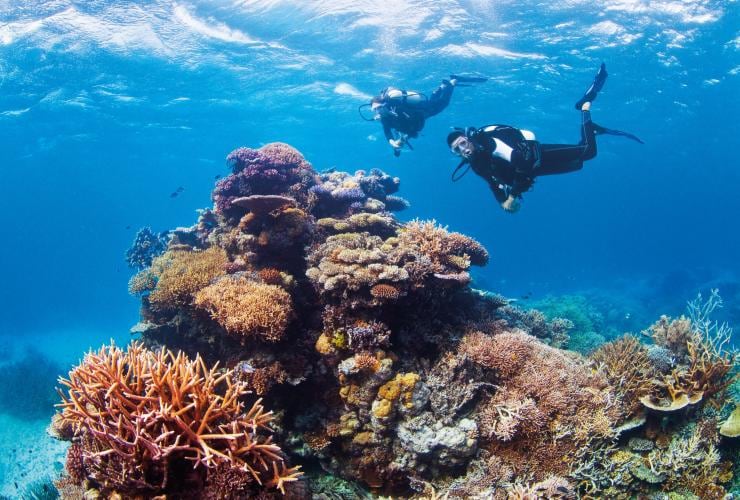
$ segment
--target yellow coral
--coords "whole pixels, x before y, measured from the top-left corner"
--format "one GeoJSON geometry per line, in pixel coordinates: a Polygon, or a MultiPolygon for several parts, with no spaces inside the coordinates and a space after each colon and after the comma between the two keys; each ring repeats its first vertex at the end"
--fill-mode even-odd
{"type": "Polygon", "coordinates": [[[408,373],[404,374],[397,374],[395,378],[381,386],[378,391],[378,396],[381,400],[388,401],[389,405],[392,402],[400,399],[403,405],[409,408],[412,404],[413,391],[420,378],[418,374],[414,373],[408,373]]]}
{"type": "Polygon", "coordinates": [[[318,338],[315,344],[316,351],[323,355],[327,355],[336,353],[336,350],[332,344],[332,337],[325,332],[323,332],[318,338]]]}
{"type": "Polygon", "coordinates": [[[206,286],[215,278],[225,274],[224,268],[228,262],[226,254],[220,247],[212,247],[206,250],[194,252],[190,251],[169,251],[153,260],[151,270],[158,278],[157,285],[148,298],[153,306],[166,308],[189,305],[195,293],[206,286]]]}
{"type": "Polygon", "coordinates": [[[245,278],[224,278],[196,293],[195,305],[210,312],[214,319],[229,332],[246,336],[260,336],[271,341],[278,341],[284,334],[292,314],[292,303],[290,295],[280,287],[250,281],[245,278]]]}
{"type": "Polygon", "coordinates": [[[375,401],[372,407],[372,411],[375,416],[379,418],[383,418],[388,417],[391,413],[393,406],[392,402],[386,399],[382,399],[378,401],[375,401]]]}

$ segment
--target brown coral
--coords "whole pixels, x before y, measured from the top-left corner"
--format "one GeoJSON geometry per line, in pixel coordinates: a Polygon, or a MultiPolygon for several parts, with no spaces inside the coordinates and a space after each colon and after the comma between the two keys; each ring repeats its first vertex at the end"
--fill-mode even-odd
{"type": "Polygon", "coordinates": [[[82,363],[71,370],[68,379],[59,379],[68,390],[59,392],[62,398],[62,417],[74,427],[76,436],[82,436],[84,461],[90,460],[98,473],[90,478],[103,487],[125,493],[147,492],[151,494],[174,491],[181,478],[177,475],[181,462],[190,462],[195,469],[204,468],[208,472],[223,465],[249,472],[257,483],[281,487],[284,481],[295,480],[298,474],[296,470],[285,468],[279,448],[271,442],[270,432],[271,412],[266,412],[258,399],[246,413],[240,398],[247,393],[246,387],[234,379],[230,370],[220,374],[216,367],[208,368],[200,357],[191,360],[182,354],[163,349],[155,353],[133,342],[127,351],[111,346],[87,354],[82,363]],[[280,480],[273,476],[275,470],[279,470],[280,480]]]}
{"type": "Polygon", "coordinates": [[[657,345],[667,348],[675,355],[682,359],[688,352],[687,345],[695,336],[690,319],[682,316],[674,320],[663,314],[659,320],[642,333],[650,336],[657,345]]]}
{"type": "MultiPolygon", "coordinates": [[[[445,228],[437,225],[436,221],[426,221],[414,220],[404,225],[399,234],[399,238],[402,244],[419,249],[421,253],[429,257],[435,265],[435,273],[447,273],[446,269],[450,255],[467,258],[473,265],[482,266],[487,264],[489,256],[485,248],[479,243],[471,238],[456,232],[450,232],[445,228]]],[[[460,261],[453,265],[460,268],[460,261]]]]}
{"type": "Polygon", "coordinates": [[[229,332],[244,336],[256,336],[271,341],[282,339],[292,315],[292,301],[290,295],[278,286],[253,282],[243,277],[226,277],[198,292],[195,298],[195,306],[207,310],[216,321],[229,332]]]}
{"type": "Polygon", "coordinates": [[[214,279],[225,274],[225,267],[228,262],[225,252],[217,247],[211,247],[204,251],[193,252],[185,251],[169,251],[161,256],[154,259],[151,270],[157,277],[157,283],[156,287],[149,296],[149,300],[152,305],[159,308],[170,308],[190,305],[194,294],[201,289],[205,287],[214,279]]]}
{"type": "Polygon", "coordinates": [[[654,387],[654,378],[657,374],[650,361],[646,348],[633,335],[626,335],[619,339],[600,346],[590,357],[594,360],[598,369],[605,374],[610,384],[614,388],[628,408],[629,414],[633,414],[639,411],[641,407],[639,403],[640,398],[651,393],[654,387]]]}
{"type": "Polygon", "coordinates": [[[401,296],[401,292],[395,287],[391,285],[385,284],[377,284],[371,288],[370,293],[373,297],[386,300],[393,300],[397,299],[401,296]]]}

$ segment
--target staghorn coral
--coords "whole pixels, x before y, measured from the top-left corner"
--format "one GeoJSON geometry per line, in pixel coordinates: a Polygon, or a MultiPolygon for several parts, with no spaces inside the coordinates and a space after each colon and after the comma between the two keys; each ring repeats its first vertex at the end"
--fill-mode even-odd
{"type": "Polygon", "coordinates": [[[610,384],[628,409],[628,415],[634,415],[641,409],[640,398],[650,394],[654,388],[654,379],[659,373],[655,368],[649,357],[648,350],[633,335],[626,335],[621,338],[603,345],[591,354],[591,358],[596,364],[598,370],[605,375],[610,384]]]}
{"type": "Polygon", "coordinates": [[[506,332],[491,336],[480,332],[473,332],[462,339],[458,348],[459,354],[492,371],[496,376],[497,394],[480,408],[479,413],[483,415],[483,427],[487,434],[486,449],[510,463],[520,471],[529,471],[539,477],[549,474],[568,475],[570,460],[591,445],[594,441],[611,439],[616,433],[614,427],[622,413],[617,399],[602,376],[589,370],[587,362],[576,355],[552,348],[521,332],[506,332]]]}
{"type": "Polygon", "coordinates": [[[291,297],[285,290],[278,286],[253,282],[243,277],[225,277],[197,292],[194,302],[195,306],[208,311],[215,320],[230,333],[246,337],[258,337],[270,341],[278,341],[283,337],[289,322],[293,314],[291,297]]]}
{"type": "Polygon", "coordinates": [[[226,253],[221,249],[214,246],[203,251],[169,251],[154,260],[149,271],[157,277],[157,286],[149,295],[149,301],[154,308],[166,309],[190,305],[195,293],[209,285],[212,280],[224,274],[227,261],[226,253]]]}
{"type": "Polygon", "coordinates": [[[259,399],[246,411],[240,398],[248,393],[246,387],[234,379],[230,370],[219,374],[216,367],[208,368],[200,357],[191,360],[181,353],[176,354],[164,349],[155,353],[134,342],[125,351],[113,346],[104,346],[97,352],[89,352],[80,364],[70,371],[67,379],[59,379],[66,391],[60,391],[62,418],[74,428],[75,435],[81,438],[86,477],[102,489],[128,495],[144,493],[151,495],[177,491],[177,486],[193,488],[192,479],[178,471],[188,462],[190,468],[207,476],[226,467],[237,473],[250,475],[257,484],[284,490],[284,482],[298,479],[298,468],[287,469],[279,447],[271,442],[270,432],[271,412],[265,412],[259,399]]]}
{"type": "Polygon", "coordinates": [[[653,393],[641,399],[642,403],[650,409],[660,411],[674,411],[702,401],[708,401],[722,393],[732,384],[736,377],[733,373],[737,360],[737,353],[727,347],[733,331],[725,324],[720,325],[708,317],[716,308],[721,306],[721,299],[715,289],[712,294],[705,303],[700,294],[696,300],[689,303],[690,319],[684,317],[671,321],[669,317],[664,316],[647,330],[657,344],[668,349],[676,356],[675,364],[670,373],[655,381],[653,393]]]}

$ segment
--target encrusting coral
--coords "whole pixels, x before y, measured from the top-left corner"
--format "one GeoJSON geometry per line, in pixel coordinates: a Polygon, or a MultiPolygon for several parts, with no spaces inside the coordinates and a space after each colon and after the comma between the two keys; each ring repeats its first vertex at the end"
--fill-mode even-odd
{"type": "Polygon", "coordinates": [[[202,210],[194,226],[169,231],[168,251],[150,260],[130,282],[131,292],[142,297],[142,320],[133,330],[151,351],[135,343],[127,353],[110,347],[90,355],[69,376],[58,433],[75,441],[68,454],[69,475],[63,486],[88,484],[107,493],[178,496],[181,491],[197,492],[199,498],[266,498],[283,490],[289,498],[360,498],[362,487],[397,498],[634,498],[682,490],[707,499],[726,491],[732,476],[718,428],[730,413],[723,394],[733,379],[736,357],[727,349],[728,333],[707,320],[711,307],[696,303],[686,318],[663,318],[649,330],[651,346],[630,335],[605,344],[588,357],[561,349],[571,341],[590,353],[569,331],[587,330],[595,338],[616,338],[600,330],[598,317],[579,318],[586,300],[570,300],[567,308],[551,302],[551,311],[567,310],[572,320],[521,308],[500,296],[470,288],[472,267],[486,265],[490,255],[477,241],[429,221],[399,222],[391,212],[408,206],[397,194],[400,181],[379,170],[317,172],[296,149],[275,142],[259,149],[239,148],[227,157],[233,173],[215,185],[212,208],[202,210]],[[247,387],[277,412],[265,413],[258,399],[248,411],[244,405],[247,387]],[[287,464],[315,464],[309,479],[287,464]],[[230,369],[205,368],[218,360],[230,369]],[[182,349],[192,358],[166,350],[182,349]]]}
{"type": "Polygon", "coordinates": [[[192,361],[183,354],[164,350],[155,353],[133,342],[126,352],[114,346],[103,347],[97,352],[92,352],[60,382],[67,389],[62,392],[61,416],[64,423],[71,425],[80,444],[72,447],[82,455],[70,472],[70,478],[79,481],[83,476],[104,493],[124,495],[192,493],[202,488],[212,475],[219,474],[226,468],[246,482],[284,490],[285,483],[297,480],[300,475],[297,468],[288,468],[279,447],[272,443],[270,435],[271,412],[266,412],[258,399],[247,411],[241,398],[249,392],[229,371],[220,372],[216,366],[208,368],[198,356],[192,361]]]}

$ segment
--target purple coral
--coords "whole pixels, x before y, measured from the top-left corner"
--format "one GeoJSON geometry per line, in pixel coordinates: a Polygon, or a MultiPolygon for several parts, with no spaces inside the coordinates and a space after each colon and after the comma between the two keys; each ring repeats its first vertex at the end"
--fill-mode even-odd
{"type": "Polygon", "coordinates": [[[364,191],[357,187],[349,188],[341,187],[336,189],[331,192],[333,198],[339,201],[347,201],[352,202],[361,201],[366,199],[366,195],[364,191]]]}
{"type": "MultiPolygon", "coordinates": [[[[296,193],[304,193],[315,184],[315,171],[297,150],[283,143],[271,143],[259,149],[239,148],[231,152],[227,157],[227,161],[231,166],[233,173],[217,183],[212,195],[217,213],[233,216],[244,211],[232,209],[231,202],[236,198],[254,195],[285,195],[290,196],[296,193]]],[[[306,199],[298,199],[298,203],[305,206],[306,199]]]]}

